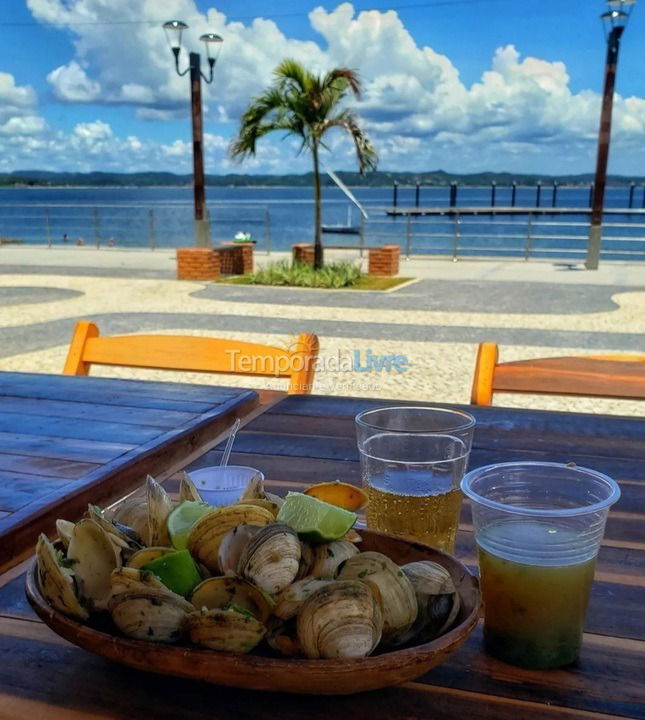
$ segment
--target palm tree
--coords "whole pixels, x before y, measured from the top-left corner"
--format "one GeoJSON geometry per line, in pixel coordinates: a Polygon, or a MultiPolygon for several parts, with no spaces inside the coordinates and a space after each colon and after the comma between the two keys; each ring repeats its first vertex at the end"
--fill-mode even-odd
{"type": "Polygon", "coordinates": [[[231,142],[230,155],[239,159],[255,155],[257,141],[270,132],[283,131],[288,135],[295,135],[301,140],[300,153],[306,149],[311,150],[313,165],[313,183],[315,210],[315,248],[314,267],[319,270],[323,264],[321,221],[320,149],[326,147],[323,141],[324,134],[332,128],[340,128],[346,131],[354,143],[360,173],[377,168],[377,154],[359,124],[358,116],[351,109],[340,107],[350,92],[358,99],[360,95],[360,81],[356,72],[347,68],[336,68],[323,75],[315,74],[294,59],[286,59],[276,68],[274,82],[262,93],[253,99],[242,117],[238,136],[231,142]]]}

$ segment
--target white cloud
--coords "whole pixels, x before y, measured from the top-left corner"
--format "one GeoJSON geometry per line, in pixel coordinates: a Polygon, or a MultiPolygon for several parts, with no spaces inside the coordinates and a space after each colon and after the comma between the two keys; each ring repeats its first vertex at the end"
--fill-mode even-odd
{"type": "Polygon", "coordinates": [[[99,98],[101,93],[101,88],[99,83],[88,77],[87,72],[73,59],[69,64],[56,68],[47,75],[47,79],[52,87],[55,96],[61,100],[71,102],[92,102],[99,98]]]}
{"type": "MultiPolygon", "coordinates": [[[[331,12],[319,7],[309,14],[311,26],[320,36],[321,42],[305,41],[286,36],[274,21],[258,18],[247,24],[229,20],[217,8],[201,14],[193,0],[164,0],[164,16],[185,18],[191,28],[185,33],[186,49],[197,49],[199,34],[212,29],[225,38],[214,84],[205,90],[205,126],[236,120],[250,99],[270,81],[272,68],[286,56],[296,57],[318,71],[342,64],[359,70],[364,82],[364,97],[357,107],[381,155],[383,168],[472,170],[495,169],[550,172],[591,170],[593,162],[600,104],[599,93],[588,90],[573,93],[565,64],[522,55],[513,44],[498,48],[478,82],[465,86],[452,60],[427,46],[419,46],[395,11],[355,11],[351,3],[342,3],[331,12]]],[[[139,120],[164,121],[188,116],[187,77],[177,77],[159,20],[159,1],[109,0],[26,0],[35,19],[74,34],[74,56],[47,76],[55,96],[62,101],[131,105],[139,120]],[[131,25],[105,25],[118,19],[131,25]]],[[[645,98],[616,96],[612,162],[614,170],[637,171],[645,160],[645,98]]],[[[293,158],[293,145],[276,140],[264,142],[258,158],[240,167],[225,159],[226,138],[219,134],[219,145],[213,148],[216,170],[287,171],[308,169],[307,157],[293,158]]],[[[0,104],[0,132],[11,132],[20,121],[8,123],[12,117],[22,117],[25,130],[31,125],[32,135],[39,132],[32,89],[14,87],[12,77],[0,75],[0,103],[6,89],[19,111],[3,116],[0,104]]],[[[138,164],[141,152],[148,151],[150,165],[173,169],[172,162],[188,163],[190,149],[184,140],[162,144],[142,140],[131,161],[138,164]]],[[[352,147],[340,134],[331,141],[334,167],[352,168],[352,147]]],[[[128,143],[113,136],[93,139],[90,154],[99,162],[100,152],[128,143]]],[[[76,129],[67,136],[59,135],[59,142],[81,142],[76,129]]]]}

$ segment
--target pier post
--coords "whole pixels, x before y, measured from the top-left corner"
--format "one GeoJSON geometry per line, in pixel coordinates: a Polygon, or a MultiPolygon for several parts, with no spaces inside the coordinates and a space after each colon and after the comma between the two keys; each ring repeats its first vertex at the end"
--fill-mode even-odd
{"type": "Polygon", "coordinates": [[[633,203],[635,187],[635,183],[631,182],[630,186],[629,195],[628,205],[629,209],[633,209],[633,203]]]}
{"type": "Polygon", "coordinates": [[[398,182],[394,180],[393,187],[393,207],[396,208],[398,203],[398,182]]]}
{"type": "Polygon", "coordinates": [[[154,209],[150,208],[148,212],[148,237],[150,249],[154,250],[156,245],[155,230],[155,226],[154,209]]]}
{"type": "Polygon", "coordinates": [[[516,203],[516,196],[517,184],[514,180],[512,183],[511,190],[511,207],[515,207],[516,203]]]}
{"type": "Polygon", "coordinates": [[[558,185],[557,181],[553,181],[552,198],[552,207],[555,208],[557,203],[557,197],[558,185]]]}
{"type": "Polygon", "coordinates": [[[532,212],[528,214],[526,242],[525,245],[525,261],[529,261],[530,257],[532,242],[532,227],[533,217],[532,212]]]}
{"type": "Polygon", "coordinates": [[[496,182],[492,180],[491,187],[491,207],[495,207],[496,203],[496,182]]]}
{"type": "Polygon", "coordinates": [[[594,183],[592,182],[590,183],[589,192],[589,200],[588,204],[590,209],[592,206],[593,197],[594,191],[594,183]]]}
{"type": "Polygon", "coordinates": [[[418,182],[416,183],[415,192],[415,207],[419,207],[420,201],[420,183],[418,182]]]}
{"type": "Polygon", "coordinates": [[[458,261],[458,252],[460,239],[461,235],[460,228],[460,216],[457,211],[454,216],[454,223],[453,246],[453,255],[452,259],[454,263],[458,261]]]}
{"type": "Polygon", "coordinates": [[[98,208],[95,207],[93,212],[94,226],[95,241],[97,249],[101,248],[100,247],[100,222],[98,208]]]}
{"type": "Polygon", "coordinates": [[[51,248],[51,231],[50,220],[49,209],[46,207],[44,211],[45,227],[47,242],[48,247],[51,248]]]}
{"type": "Polygon", "coordinates": [[[541,202],[541,194],[542,186],[541,181],[537,181],[536,190],[536,207],[540,208],[541,202]]]}
{"type": "Polygon", "coordinates": [[[457,203],[457,198],[458,184],[456,181],[452,181],[450,187],[450,207],[455,207],[457,203]]]}

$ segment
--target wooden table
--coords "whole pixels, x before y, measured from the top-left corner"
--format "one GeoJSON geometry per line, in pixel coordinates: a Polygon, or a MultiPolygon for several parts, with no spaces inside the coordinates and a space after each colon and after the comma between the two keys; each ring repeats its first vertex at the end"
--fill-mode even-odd
{"type": "MultiPolygon", "coordinates": [[[[581,661],[574,667],[548,672],[515,669],[481,653],[481,629],[450,660],[418,680],[399,687],[355,697],[303,697],[246,692],[146,674],[109,663],[65,643],[37,620],[24,599],[22,565],[0,577],[0,717],[41,718],[184,718],[314,720],[406,718],[441,720],[562,720],[624,717],[645,719],[645,420],[488,408],[474,409],[478,424],[470,466],[503,460],[526,459],[576,462],[611,474],[620,482],[623,496],[612,512],[598,562],[581,661]]],[[[266,473],[271,489],[283,492],[322,479],[360,480],[352,419],[358,410],[385,403],[360,399],[292,396],[284,399],[253,420],[239,435],[232,461],[254,465],[266,473]]],[[[457,553],[471,565],[475,562],[469,507],[465,504],[457,553]]],[[[194,467],[217,463],[222,452],[220,447],[199,458],[194,467]]],[[[165,484],[176,490],[176,477],[165,484]]]]}
{"type": "Polygon", "coordinates": [[[258,404],[258,394],[253,391],[209,386],[142,382],[128,380],[12,373],[0,373],[0,568],[6,568],[30,552],[40,531],[51,533],[62,506],[70,517],[79,517],[90,501],[102,505],[117,499],[142,483],[147,472],[169,474],[201,451],[239,416],[244,417],[258,404]]]}

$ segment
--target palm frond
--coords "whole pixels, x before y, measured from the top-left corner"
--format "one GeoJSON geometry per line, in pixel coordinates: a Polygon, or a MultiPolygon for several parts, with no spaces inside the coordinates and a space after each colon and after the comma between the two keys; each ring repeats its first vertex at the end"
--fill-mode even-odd
{"type": "Polygon", "coordinates": [[[286,58],[277,66],[274,72],[277,81],[278,87],[284,90],[293,86],[302,93],[309,93],[315,83],[315,76],[299,62],[292,58],[286,58]]]}
{"type": "Polygon", "coordinates": [[[361,93],[361,83],[357,72],[349,68],[343,67],[333,69],[326,74],[322,81],[322,85],[323,89],[333,88],[343,93],[348,87],[357,99],[360,99],[361,93]]]}
{"type": "Polygon", "coordinates": [[[352,110],[346,109],[341,111],[336,115],[328,119],[325,123],[321,134],[334,127],[338,127],[344,129],[350,137],[354,143],[360,173],[363,174],[369,170],[375,170],[378,164],[378,156],[369,139],[360,125],[358,116],[352,110]]]}

